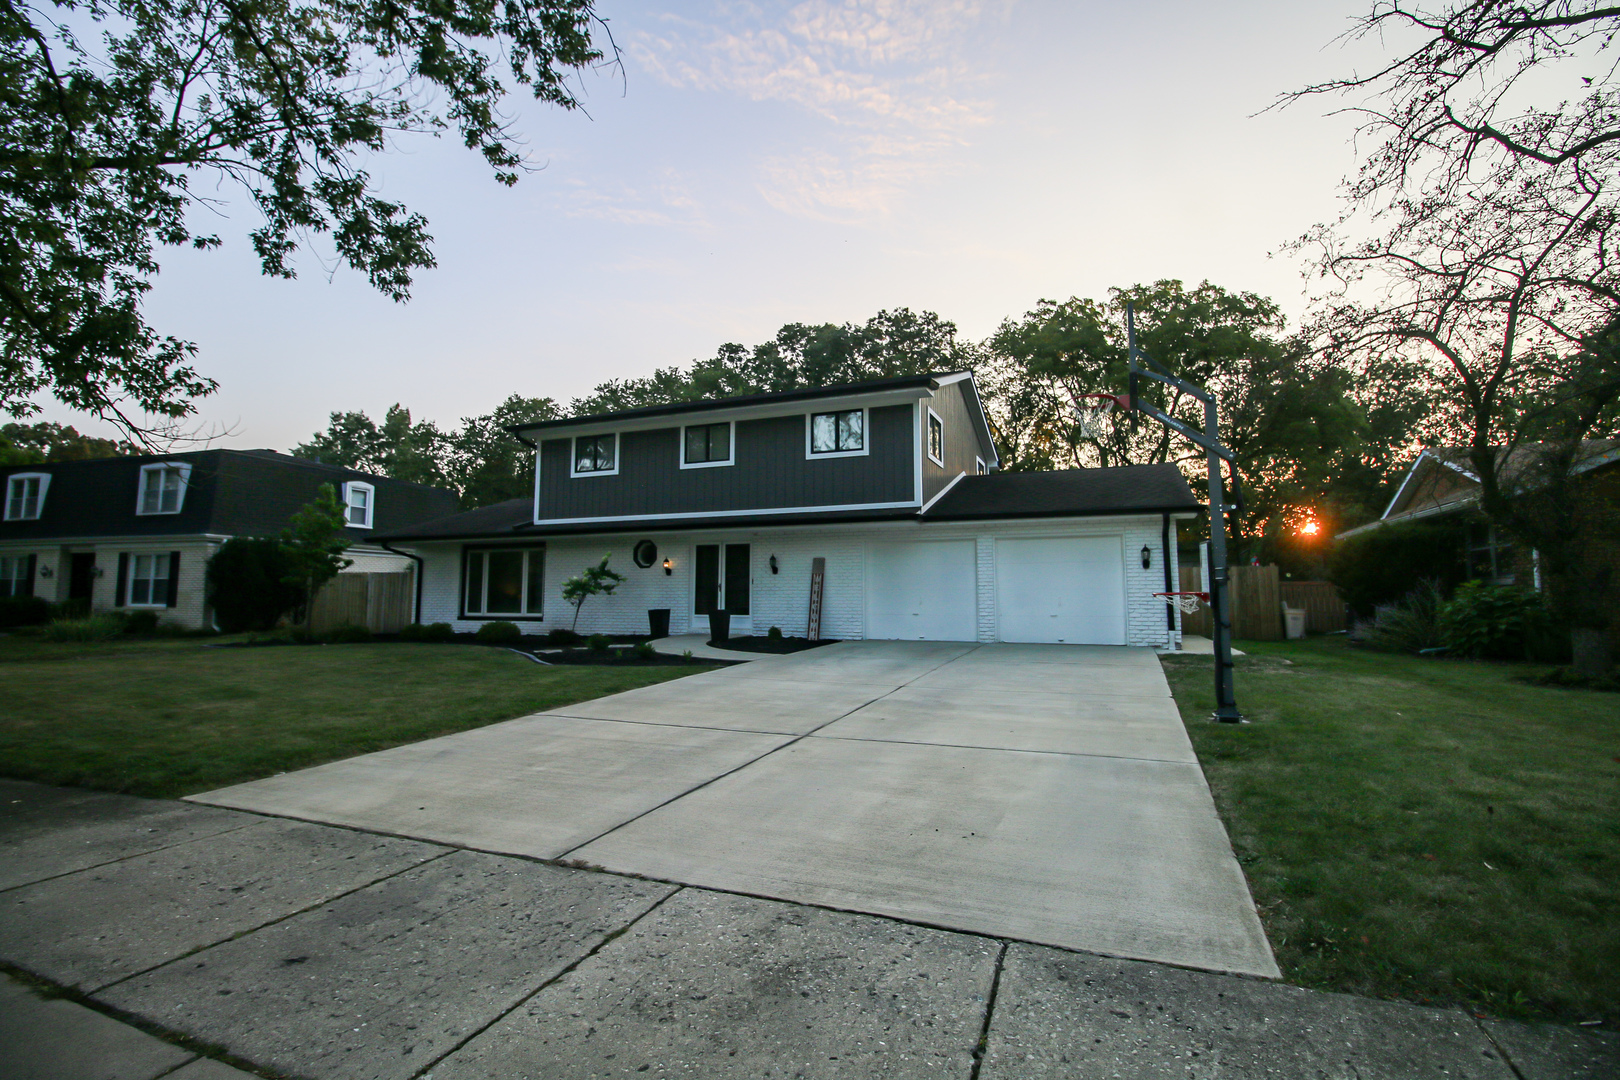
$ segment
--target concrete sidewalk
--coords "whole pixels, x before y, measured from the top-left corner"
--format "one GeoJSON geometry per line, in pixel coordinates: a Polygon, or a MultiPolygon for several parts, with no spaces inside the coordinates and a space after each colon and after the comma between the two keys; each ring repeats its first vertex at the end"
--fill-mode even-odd
{"type": "Polygon", "coordinates": [[[1464,1013],[1313,992],[1266,981],[1114,959],[911,922],[586,870],[250,813],[0,782],[0,963],[0,1079],[15,1080],[242,1080],[245,1076],[414,1080],[618,1077],[962,1078],[1332,1078],[1346,1080],[1599,1080],[1620,1075],[1620,1035],[1477,1019],[1464,1013]]]}

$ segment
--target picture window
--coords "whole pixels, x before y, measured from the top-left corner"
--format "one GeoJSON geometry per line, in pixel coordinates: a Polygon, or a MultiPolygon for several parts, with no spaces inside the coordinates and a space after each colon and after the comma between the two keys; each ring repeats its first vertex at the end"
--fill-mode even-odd
{"type": "Polygon", "coordinates": [[[473,549],[466,552],[465,592],[465,613],[474,616],[539,616],[543,614],[544,572],[544,549],[528,548],[524,549],[473,549]]]}

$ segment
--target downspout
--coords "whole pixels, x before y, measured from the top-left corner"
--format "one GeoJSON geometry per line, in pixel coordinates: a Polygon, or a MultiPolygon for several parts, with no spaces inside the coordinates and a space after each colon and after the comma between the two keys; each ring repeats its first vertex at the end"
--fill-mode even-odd
{"type": "Polygon", "coordinates": [[[386,541],[379,541],[380,545],[387,551],[409,558],[416,564],[415,583],[415,593],[413,615],[413,623],[421,624],[421,613],[424,578],[424,565],[421,557],[408,551],[404,551],[394,548],[386,541]]]}
{"type": "MultiPolygon", "coordinates": [[[[1177,591],[1177,583],[1172,582],[1172,566],[1168,551],[1170,539],[1171,516],[1166,511],[1162,515],[1161,550],[1165,593],[1177,591]]],[[[1175,631],[1175,607],[1166,603],[1167,627],[1169,634],[1169,644],[1173,644],[1175,631]]]]}

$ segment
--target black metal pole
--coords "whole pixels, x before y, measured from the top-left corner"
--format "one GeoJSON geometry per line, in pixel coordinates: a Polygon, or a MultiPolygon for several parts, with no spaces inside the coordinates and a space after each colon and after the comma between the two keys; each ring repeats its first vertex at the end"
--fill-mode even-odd
{"type": "MultiPolygon", "coordinates": [[[[1212,449],[1207,455],[1209,482],[1210,538],[1209,554],[1210,600],[1215,661],[1215,689],[1216,705],[1214,720],[1232,724],[1241,721],[1234,697],[1227,550],[1227,532],[1221,459],[1212,449]]],[[[1213,402],[1205,401],[1205,431],[1211,442],[1218,442],[1219,435],[1216,408],[1213,402]]]]}

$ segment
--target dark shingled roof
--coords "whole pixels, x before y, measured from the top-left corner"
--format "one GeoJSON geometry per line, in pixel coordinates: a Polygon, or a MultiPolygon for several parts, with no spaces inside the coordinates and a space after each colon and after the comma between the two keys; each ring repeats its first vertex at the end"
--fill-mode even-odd
{"type": "Polygon", "coordinates": [[[964,477],[929,509],[926,520],[960,520],[1006,518],[1111,515],[1154,512],[1188,512],[1202,509],[1180,471],[1173,463],[1045,472],[998,473],[964,477]]]}
{"type": "MultiPolygon", "coordinates": [[[[1139,513],[1196,512],[1203,508],[1174,464],[1030,473],[1002,473],[964,477],[921,518],[934,521],[1035,517],[1097,516],[1139,513]]],[[[813,513],[773,514],[668,520],[627,519],[623,521],[540,526],[532,525],[532,499],[521,498],[435,520],[383,538],[392,541],[535,537],[623,532],[711,530],[906,519],[917,520],[917,511],[910,507],[813,513]]]]}

